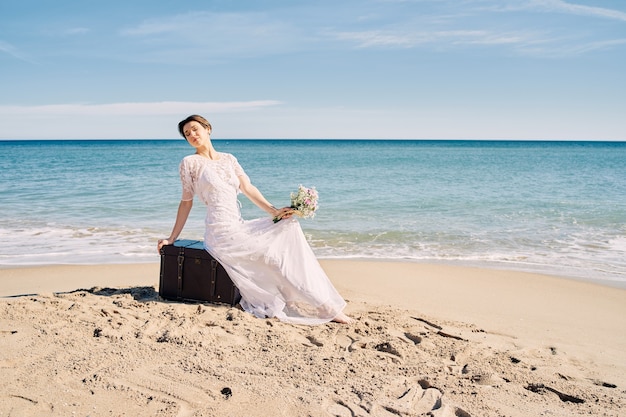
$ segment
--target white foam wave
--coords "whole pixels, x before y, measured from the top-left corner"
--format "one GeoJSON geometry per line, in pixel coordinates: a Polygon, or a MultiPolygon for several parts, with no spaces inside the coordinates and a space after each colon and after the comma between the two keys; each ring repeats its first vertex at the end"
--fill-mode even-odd
{"type": "MultiPolygon", "coordinates": [[[[325,239],[316,237],[322,232],[306,233],[317,256],[321,258],[400,260],[420,262],[438,262],[522,270],[565,276],[626,282],[626,237],[617,236],[601,239],[593,239],[571,236],[565,239],[542,242],[542,246],[534,245],[532,241],[516,241],[512,239],[491,240],[484,238],[465,239],[457,236],[439,236],[420,239],[402,234],[378,233],[366,236],[356,235],[327,235],[325,239]]],[[[0,267],[26,265],[159,262],[155,243],[161,236],[149,228],[99,227],[72,227],[51,223],[40,225],[23,224],[16,227],[0,227],[0,267]]],[[[200,231],[196,236],[187,235],[188,238],[201,239],[200,231]]]]}

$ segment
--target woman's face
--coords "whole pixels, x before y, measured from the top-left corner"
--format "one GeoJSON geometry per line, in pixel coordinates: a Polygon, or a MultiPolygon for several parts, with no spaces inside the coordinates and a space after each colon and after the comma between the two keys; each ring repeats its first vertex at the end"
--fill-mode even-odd
{"type": "Polygon", "coordinates": [[[197,147],[205,145],[210,138],[210,131],[201,124],[196,121],[190,121],[183,126],[183,132],[187,141],[193,146],[197,148],[197,147]]]}

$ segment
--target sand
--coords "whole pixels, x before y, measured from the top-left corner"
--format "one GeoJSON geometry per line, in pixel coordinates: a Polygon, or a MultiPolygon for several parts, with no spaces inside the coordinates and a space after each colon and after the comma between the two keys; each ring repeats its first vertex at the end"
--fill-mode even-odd
{"type": "Polygon", "coordinates": [[[0,269],[0,396],[0,416],[462,416],[620,416],[626,408],[626,290],[579,281],[527,273],[415,263],[324,260],[322,266],[349,303],[346,311],[357,320],[349,326],[333,323],[317,326],[288,325],[273,319],[258,319],[227,305],[174,303],[158,298],[158,265],[53,266],[29,268],[0,269]]]}

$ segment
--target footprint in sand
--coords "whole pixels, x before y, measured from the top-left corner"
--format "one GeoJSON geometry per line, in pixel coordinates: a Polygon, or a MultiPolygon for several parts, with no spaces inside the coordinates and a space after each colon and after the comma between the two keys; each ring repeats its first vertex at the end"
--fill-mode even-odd
{"type": "Polygon", "coordinates": [[[383,410],[395,416],[414,416],[425,415],[437,417],[470,417],[470,414],[459,408],[449,404],[444,400],[442,392],[437,388],[432,386],[428,381],[422,379],[408,385],[404,382],[396,387],[392,392],[396,392],[395,398],[389,398],[385,400],[379,400],[378,403],[383,410]]]}

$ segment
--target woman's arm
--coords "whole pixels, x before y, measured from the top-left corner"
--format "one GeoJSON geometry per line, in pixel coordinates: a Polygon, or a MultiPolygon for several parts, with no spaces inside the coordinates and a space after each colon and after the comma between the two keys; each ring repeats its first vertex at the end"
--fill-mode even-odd
{"type": "Polygon", "coordinates": [[[268,213],[273,217],[288,218],[293,214],[293,209],[286,207],[279,209],[273,206],[251,182],[246,175],[238,176],[240,183],[239,188],[244,195],[257,206],[268,213]]]}
{"type": "Polygon", "coordinates": [[[187,220],[193,204],[193,200],[181,200],[179,205],[175,223],[170,236],[166,239],[162,239],[158,241],[158,251],[160,252],[162,246],[170,244],[174,242],[178,237],[182,231],[187,220]]]}

